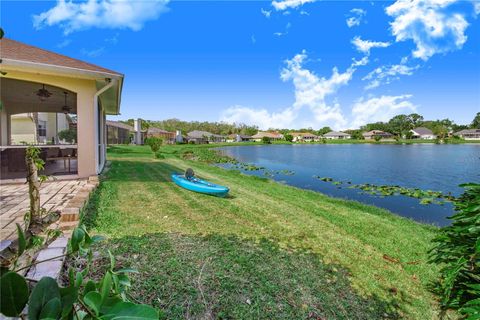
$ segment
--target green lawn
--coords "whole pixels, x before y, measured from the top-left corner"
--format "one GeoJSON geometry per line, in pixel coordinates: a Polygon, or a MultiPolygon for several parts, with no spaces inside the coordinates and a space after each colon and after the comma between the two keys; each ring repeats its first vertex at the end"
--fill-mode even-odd
{"type": "Polygon", "coordinates": [[[136,268],[141,272],[133,277],[132,299],[162,308],[169,319],[367,319],[396,318],[429,319],[437,317],[436,303],[427,286],[437,277],[437,267],[427,264],[427,254],[435,229],[394,215],[385,210],[355,202],[331,198],[318,193],[287,186],[264,179],[229,171],[196,161],[183,160],[180,155],[187,150],[196,150],[197,146],[162,146],[166,159],[156,160],[148,147],[117,146],[109,149],[110,169],[93,197],[82,220],[96,233],[105,235],[108,239],[99,250],[111,249],[122,265],[136,268]],[[231,188],[231,197],[218,198],[186,191],[172,183],[169,176],[173,172],[183,171],[191,166],[199,176],[231,188]]]}

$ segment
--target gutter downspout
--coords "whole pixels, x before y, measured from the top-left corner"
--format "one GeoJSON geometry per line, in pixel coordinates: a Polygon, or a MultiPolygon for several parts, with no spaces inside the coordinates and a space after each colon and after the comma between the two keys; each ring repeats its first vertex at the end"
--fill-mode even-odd
{"type": "Polygon", "coordinates": [[[99,146],[102,146],[102,152],[104,153],[103,147],[99,140],[99,117],[98,98],[100,95],[115,85],[117,80],[113,79],[107,78],[107,84],[95,93],[94,98],[94,111],[95,135],[95,157],[96,173],[99,174],[103,169],[105,162],[104,160],[100,165],[99,162],[99,156],[100,158],[99,150],[99,146]]]}

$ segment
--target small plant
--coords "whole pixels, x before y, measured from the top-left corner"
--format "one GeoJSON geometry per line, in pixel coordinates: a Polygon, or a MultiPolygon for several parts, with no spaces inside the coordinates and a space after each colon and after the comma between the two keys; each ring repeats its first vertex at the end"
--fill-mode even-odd
{"type": "Polygon", "coordinates": [[[77,130],[75,129],[67,129],[59,132],[58,133],[58,138],[62,140],[64,140],[69,143],[75,143],[73,142],[77,141],[77,130]]]}
{"type": "Polygon", "coordinates": [[[155,153],[155,158],[160,159],[165,159],[165,157],[162,153],[158,152],[155,153]]]}
{"type": "Polygon", "coordinates": [[[262,143],[267,144],[271,144],[271,139],[269,137],[265,136],[263,137],[262,138],[262,143]]]}
{"type": "MultiPolygon", "coordinates": [[[[44,277],[30,290],[27,279],[18,272],[31,267],[35,263],[17,270],[9,270],[2,268],[2,275],[0,279],[0,292],[2,298],[0,302],[0,312],[6,317],[20,317],[28,302],[28,319],[34,320],[41,319],[159,319],[159,311],[147,305],[137,304],[128,301],[125,290],[131,285],[127,274],[137,271],[132,269],[116,269],[114,256],[109,251],[110,261],[110,266],[100,281],[94,281],[90,279],[86,279],[93,257],[91,246],[102,239],[98,236],[91,237],[82,225],[73,231],[72,237],[69,241],[67,253],[61,256],[54,257],[50,260],[76,254],[86,258],[88,262],[87,267],[80,271],[69,270],[69,285],[65,287],[60,287],[54,278],[44,277]]],[[[18,253],[19,257],[26,248],[25,235],[22,230],[18,227],[19,248],[18,253]]]]}
{"type": "Polygon", "coordinates": [[[293,140],[293,136],[290,134],[286,134],[284,137],[284,139],[288,142],[292,142],[293,140]]]}
{"type": "Polygon", "coordinates": [[[150,137],[146,139],[145,138],[145,143],[151,147],[152,152],[157,153],[163,143],[163,139],[156,137],[150,137]]]}
{"type": "Polygon", "coordinates": [[[456,214],[449,218],[453,220],[452,225],[442,228],[438,236],[433,241],[436,245],[430,252],[431,262],[442,266],[440,279],[435,288],[440,295],[443,309],[456,309],[468,319],[480,319],[480,184],[471,183],[460,185],[466,189],[461,196],[454,201],[456,214]]]}
{"type": "Polygon", "coordinates": [[[378,142],[382,139],[382,137],[378,135],[375,135],[374,138],[375,141],[378,142]]]}

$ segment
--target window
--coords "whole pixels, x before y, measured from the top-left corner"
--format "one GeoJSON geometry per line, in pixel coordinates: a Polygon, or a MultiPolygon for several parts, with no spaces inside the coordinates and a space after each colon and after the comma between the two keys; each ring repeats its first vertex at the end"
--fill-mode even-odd
{"type": "Polygon", "coordinates": [[[38,122],[38,126],[37,133],[39,137],[46,137],[47,135],[47,131],[46,126],[47,122],[45,121],[39,120],[38,122]]]}

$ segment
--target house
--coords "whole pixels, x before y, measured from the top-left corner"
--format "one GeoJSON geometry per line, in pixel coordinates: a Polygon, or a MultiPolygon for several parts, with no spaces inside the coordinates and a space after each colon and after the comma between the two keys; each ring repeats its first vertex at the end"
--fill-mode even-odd
{"type": "Polygon", "coordinates": [[[188,133],[187,134],[186,140],[190,143],[197,143],[195,144],[208,143],[225,142],[226,140],[224,136],[219,135],[204,131],[196,130],[195,130],[188,133]]]}
{"type": "Polygon", "coordinates": [[[373,140],[377,138],[384,139],[393,139],[394,135],[390,133],[379,130],[371,130],[371,131],[363,133],[362,134],[365,140],[373,140]]]}
{"type": "Polygon", "coordinates": [[[231,134],[227,136],[226,141],[227,142],[247,142],[252,140],[252,136],[237,134],[231,134]]]}
{"type": "Polygon", "coordinates": [[[135,132],[134,127],[131,126],[122,122],[116,121],[106,120],[107,134],[107,145],[116,144],[128,144],[132,142],[132,137],[135,132]]]}
{"type": "Polygon", "coordinates": [[[329,139],[350,139],[352,135],[342,132],[331,131],[323,135],[324,138],[329,139]]]}
{"type": "Polygon", "coordinates": [[[430,129],[423,127],[420,127],[410,130],[410,133],[412,133],[412,139],[436,139],[437,137],[437,136],[433,134],[433,133],[430,129]]]}
{"type": "Polygon", "coordinates": [[[454,135],[462,138],[466,140],[480,140],[480,129],[465,129],[458,132],[454,133],[454,135]]]}
{"type": "Polygon", "coordinates": [[[285,137],[281,134],[277,132],[265,132],[259,131],[258,133],[252,136],[252,140],[258,142],[262,141],[263,137],[267,137],[272,141],[276,141],[285,139],[283,138],[285,137]]]}
{"type": "Polygon", "coordinates": [[[310,142],[319,141],[320,137],[311,133],[307,132],[292,132],[294,133],[290,133],[293,137],[293,142],[310,142]]]}
{"type": "Polygon", "coordinates": [[[69,115],[60,113],[37,112],[33,113],[28,113],[15,114],[11,116],[10,129],[11,145],[34,144],[51,144],[66,143],[65,140],[58,137],[58,133],[74,127],[74,122],[69,115]]]}
{"type": "Polygon", "coordinates": [[[0,68],[3,74],[0,83],[2,106],[0,110],[0,159],[1,179],[25,178],[25,145],[19,145],[20,140],[25,140],[18,135],[33,133],[36,137],[31,141],[41,149],[41,158],[47,160],[43,174],[52,175],[66,175],[70,178],[83,178],[99,174],[103,169],[106,159],[107,136],[106,131],[106,116],[119,114],[122,88],[124,76],[120,73],[111,70],[10,39],[4,38],[0,40],[0,57],[2,61],[0,68]],[[25,133],[18,129],[21,121],[27,129],[36,128],[25,133]],[[68,159],[68,169],[64,164],[68,159]]]}
{"type": "Polygon", "coordinates": [[[145,137],[146,138],[154,137],[161,138],[165,143],[172,144],[176,142],[176,134],[175,132],[171,132],[154,127],[149,127],[146,132],[145,137]]]}

